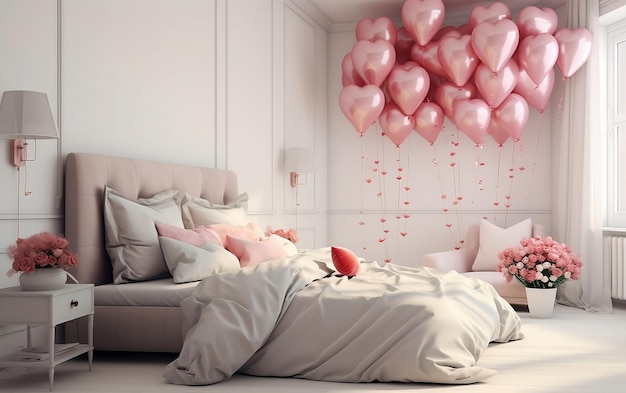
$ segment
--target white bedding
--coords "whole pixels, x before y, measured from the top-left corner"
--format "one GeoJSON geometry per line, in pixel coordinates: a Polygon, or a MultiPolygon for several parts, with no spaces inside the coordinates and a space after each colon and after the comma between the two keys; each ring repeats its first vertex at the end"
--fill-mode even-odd
{"type": "Polygon", "coordinates": [[[235,273],[218,274],[204,279],[181,305],[190,328],[178,358],[166,367],[163,375],[170,383],[193,385],[212,384],[228,378],[238,372],[261,376],[293,377],[340,382],[398,381],[461,384],[482,381],[494,375],[495,371],[477,366],[478,359],[491,342],[503,342],[522,338],[520,319],[510,305],[498,295],[491,285],[453,272],[445,273],[427,268],[416,269],[389,264],[382,267],[373,262],[364,262],[357,276],[350,279],[333,272],[329,247],[243,269],[235,273]]]}

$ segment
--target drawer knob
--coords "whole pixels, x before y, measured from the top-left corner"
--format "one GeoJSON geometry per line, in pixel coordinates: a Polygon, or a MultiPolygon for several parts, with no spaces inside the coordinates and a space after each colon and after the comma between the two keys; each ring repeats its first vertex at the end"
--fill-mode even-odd
{"type": "Polygon", "coordinates": [[[71,308],[78,307],[79,302],[76,300],[71,300],[70,304],[71,308]]]}

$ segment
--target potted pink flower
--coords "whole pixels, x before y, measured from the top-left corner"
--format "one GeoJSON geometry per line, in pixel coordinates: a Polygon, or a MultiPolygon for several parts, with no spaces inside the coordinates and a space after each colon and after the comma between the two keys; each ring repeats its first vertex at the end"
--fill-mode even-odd
{"type": "Polygon", "coordinates": [[[64,285],[66,280],[67,275],[65,269],[78,265],[78,257],[67,249],[69,242],[64,238],[48,232],[42,232],[27,238],[18,238],[16,242],[9,250],[9,255],[13,262],[9,275],[20,272],[20,284],[23,288],[39,290],[46,289],[52,289],[64,285]],[[34,287],[29,288],[30,281],[35,281],[34,287]]]}
{"type": "Polygon", "coordinates": [[[572,251],[570,247],[565,244],[557,242],[550,237],[533,237],[531,238],[523,238],[520,242],[520,246],[507,248],[500,255],[501,262],[497,269],[505,275],[507,281],[511,281],[514,276],[523,286],[531,288],[555,288],[564,283],[567,279],[578,280],[581,272],[582,262],[572,251]]]}
{"type": "Polygon", "coordinates": [[[569,279],[576,280],[580,278],[582,263],[567,245],[556,241],[549,237],[533,237],[531,238],[523,238],[520,242],[520,246],[506,248],[500,255],[500,264],[498,268],[505,276],[508,283],[515,278],[525,287],[530,314],[534,317],[545,318],[552,315],[556,294],[556,288],[569,279]]]}

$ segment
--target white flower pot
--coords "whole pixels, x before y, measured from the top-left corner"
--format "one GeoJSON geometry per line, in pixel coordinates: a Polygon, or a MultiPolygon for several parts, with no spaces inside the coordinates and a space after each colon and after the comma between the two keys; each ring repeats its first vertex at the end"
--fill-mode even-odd
{"type": "Polygon", "coordinates": [[[20,274],[19,279],[20,286],[23,290],[30,291],[38,291],[53,290],[63,288],[67,279],[67,272],[60,268],[46,268],[42,269],[37,269],[33,272],[20,274]]]}
{"type": "Polygon", "coordinates": [[[552,316],[556,297],[557,288],[531,288],[525,287],[527,298],[529,311],[531,316],[535,318],[548,318],[552,316]]]}

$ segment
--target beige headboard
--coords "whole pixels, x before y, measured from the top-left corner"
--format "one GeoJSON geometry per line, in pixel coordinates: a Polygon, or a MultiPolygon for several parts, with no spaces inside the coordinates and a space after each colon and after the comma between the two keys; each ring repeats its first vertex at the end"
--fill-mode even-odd
{"type": "Polygon", "coordinates": [[[69,153],[66,159],[65,182],[65,235],[70,243],[70,249],[78,254],[79,266],[71,272],[82,283],[104,284],[112,282],[112,267],[105,248],[103,216],[103,198],[105,185],[111,187],[129,199],[146,198],[162,191],[173,189],[192,194],[215,203],[223,204],[239,196],[236,174],[232,171],[217,169],[107,156],[87,153],[69,153]]]}

